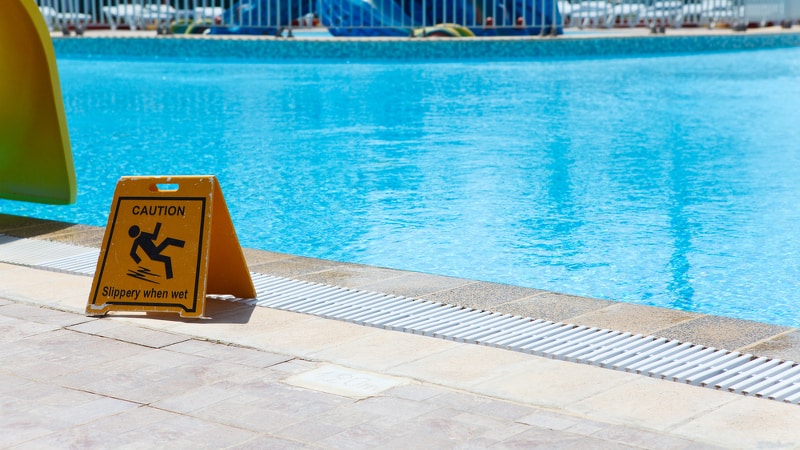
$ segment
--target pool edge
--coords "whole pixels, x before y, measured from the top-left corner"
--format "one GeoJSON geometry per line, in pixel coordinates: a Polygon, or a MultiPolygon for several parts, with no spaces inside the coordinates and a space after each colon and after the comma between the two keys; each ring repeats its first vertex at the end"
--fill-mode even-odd
{"type": "MultiPolygon", "coordinates": [[[[350,288],[423,299],[441,303],[583,326],[605,328],[633,333],[652,334],[664,338],[784,360],[800,361],[800,329],[758,322],[664,308],[574,296],[523,287],[386,268],[326,260],[245,248],[244,253],[250,270],[257,273],[350,288]]],[[[101,246],[104,228],[31,218],[0,213],[0,233],[17,237],[39,239],[97,248],[101,246]]]]}

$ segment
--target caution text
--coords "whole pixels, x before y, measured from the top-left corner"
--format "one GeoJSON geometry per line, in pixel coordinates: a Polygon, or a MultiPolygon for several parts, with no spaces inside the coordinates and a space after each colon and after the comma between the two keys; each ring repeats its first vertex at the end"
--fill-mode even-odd
{"type": "Polygon", "coordinates": [[[146,216],[185,216],[185,206],[163,205],[134,205],[132,208],[133,215],[146,216]]]}

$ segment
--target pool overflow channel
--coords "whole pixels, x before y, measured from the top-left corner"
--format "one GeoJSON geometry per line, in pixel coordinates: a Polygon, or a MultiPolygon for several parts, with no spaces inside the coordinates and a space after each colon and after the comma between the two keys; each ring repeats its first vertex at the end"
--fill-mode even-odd
{"type": "MultiPolygon", "coordinates": [[[[764,357],[652,336],[529,318],[374,292],[364,291],[255,273],[250,273],[258,296],[253,299],[243,299],[226,296],[209,296],[225,301],[307,314],[361,325],[510,350],[565,361],[580,363],[740,394],[800,405],[800,365],[796,362],[764,357]]],[[[0,234],[0,262],[66,273],[93,276],[99,254],[99,249],[36,239],[18,238],[0,234]]]]}

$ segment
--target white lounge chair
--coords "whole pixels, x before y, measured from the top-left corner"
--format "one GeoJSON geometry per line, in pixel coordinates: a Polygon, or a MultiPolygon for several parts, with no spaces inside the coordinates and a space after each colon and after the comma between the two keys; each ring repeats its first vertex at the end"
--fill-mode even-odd
{"type": "Polygon", "coordinates": [[[176,9],[169,5],[163,4],[159,5],[150,5],[145,8],[144,21],[156,24],[158,34],[171,34],[170,23],[176,19],[177,12],[176,9]]]}
{"type": "Polygon", "coordinates": [[[645,5],[641,3],[615,3],[611,2],[590,0],[577,3],[570,4],[570,19],[573,24],[577,23],[580,28],[589,27],[603,27],[610,28],[618,25],[623,26],[634,26],[637,22],[636,20],[645,8],[645,5]]]}
{"type": "Polygon", "coordinates": [[[142,17],[144,6],[137,4],[120,4],[115,6],[106,6],[102,7],[103,13],[112,30],[116,30],[118,26],[124,23],[129,26],[132,31],[143,26],[142,17]]]}
{"type": "Polygon", "coordinates": [[[163,4],[158,5],[149,5],[145,7],[145,15],[151,18],[174,18],[176,14],[176,9],[169,5],[163,4]]]}
{"type": "Polygon", "coordinates": [[[571,19],[576,22],[579,28],[606,27],[610,26],[613,19],[613,8],[611,4],[606,1],[589,0],[578,3],[571,12],[571,19]]]}
{"type": "Polygon", "coordinates": [[[687,4],[683,7],[684,22],[700,25],[705,25],[712,28],[719,23],[735,24],[742,21],[744,17],[744,6],[735,6],[731,0],[701,0],[700,2],[687,4]]]}
{"type": "Polygon", "coordinates": [[[664,32],[665,27],[668,25],[674,28],[681,28],[683,21],[683,2],[680,0],[659,0],[654,2],[641,11],[638,20],[649,26],[655,31],[659,31],[664,32]]]}
{"type": "Polygon", "coordinates": [[[47,24],[48,30],[52,32],[59,28],[65,35],[69,35],[70,25],[74,28],[77,34],[83,34],[89,21],[91,20],[91,15],[82,13],[72,12],[61,12],[50,6],[38,6],[40,11],[47,24]]]}
{"type": "Polygon", "coordinates": [[[558,10],[561,16],[563,24],[567,26],[571,25],[571,15],[574,9],[575,10],[577,5],[572,3],[567,0],[559,0],[557,3],[558,10]]]}
{"type": "Polygon", "coordinates": [[[611,26],[615,25],[633,27],[639,23],[638,18],[646,8],[646,5],[641,3],[622,3],[618,4],[615,4],[612,9],[613,19],[611,26]]]}
{"type": "Polygon", "coordinates": [[[742,23],[757,23],[763,27],[769,22],[784,22],[786,18],[786,13],[791,10],[798,8],[790,2],[785,2],[778,0],[761,0],[757,1],[750,1],[744,2],[742,9],[742,23]]]}
{"type": "Polygon", "coordinates": [[[150,5],[144,6],[140,4],[133,3],[131,4],[121,4],[114,6],[104,6],[102,10],[112,30],[116,30],[119,25],[126,24],[133,30],[143,28],[150,23],[155,23],[160,29],[176,17],[176,9],[168,5],[150,5]]]}
{"type": "Polygon", "coordinates": [[[559,10],[566,25],[576,25],[580,28],[589,27],[603,27],[610,28],[616,26],[632,26],[636,25],[639,14],[646,6],[641,3],[618,3],[592,0],[573,3],[563,0],[558,2],[559,10]]]}
{"type": "Polygon", "coordinates": [[[220,7],[194,7],[194,18],[195,22],[201,22],[205,20],[213,20],[217,17],[221,17],[224,12],[224,8],[220,7]]]}

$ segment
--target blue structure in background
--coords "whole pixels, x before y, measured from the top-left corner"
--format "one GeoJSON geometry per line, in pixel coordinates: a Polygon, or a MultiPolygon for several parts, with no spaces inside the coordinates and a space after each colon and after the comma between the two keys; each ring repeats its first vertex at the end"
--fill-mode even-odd
{"type": "Polygon", "coordinates": [[[474,36],[499,36],[555,34],[562,34],[561,17],[554,0],[315,0],[241,0],[223,13],[223,23],[237,25],[211,28],[211,34],[251,34],[276,35],[293,21],[309,13],[315,13],[333,36],[413,36],[416,29],[447,24],[457,24],[474,36]]]}
{"type": "Polygon", "coordinates": [[[411,35],[416,24],[409,16],[407,11],[403,9],[398,1],[392,0],[319,0],[316,11],[321,23],[328,28],[329,32],[335,36],[398,36],[407,37],[411,35]]]}
{"type": "Polygon", "coordinates": [[[224,11],[221,22],[227,26],[215,26],[210,28],[210,34],[238,34],[261,35],[276,35],[294,20],[307,14],[313,12],[313,2],[309,0],[242,0],[233,4],[231,8],[224,11]]]}
{"type": "Polygon", "coordinates": [[[443,24],[458,24],[466,27],[476,36],[506,36],[519,35],[562,34],[561,17],[554,0],[351,0],[320,0],[316,11],[321,21],[334,36],[410,36],[415,28],[432,27],[443,24]]]}

